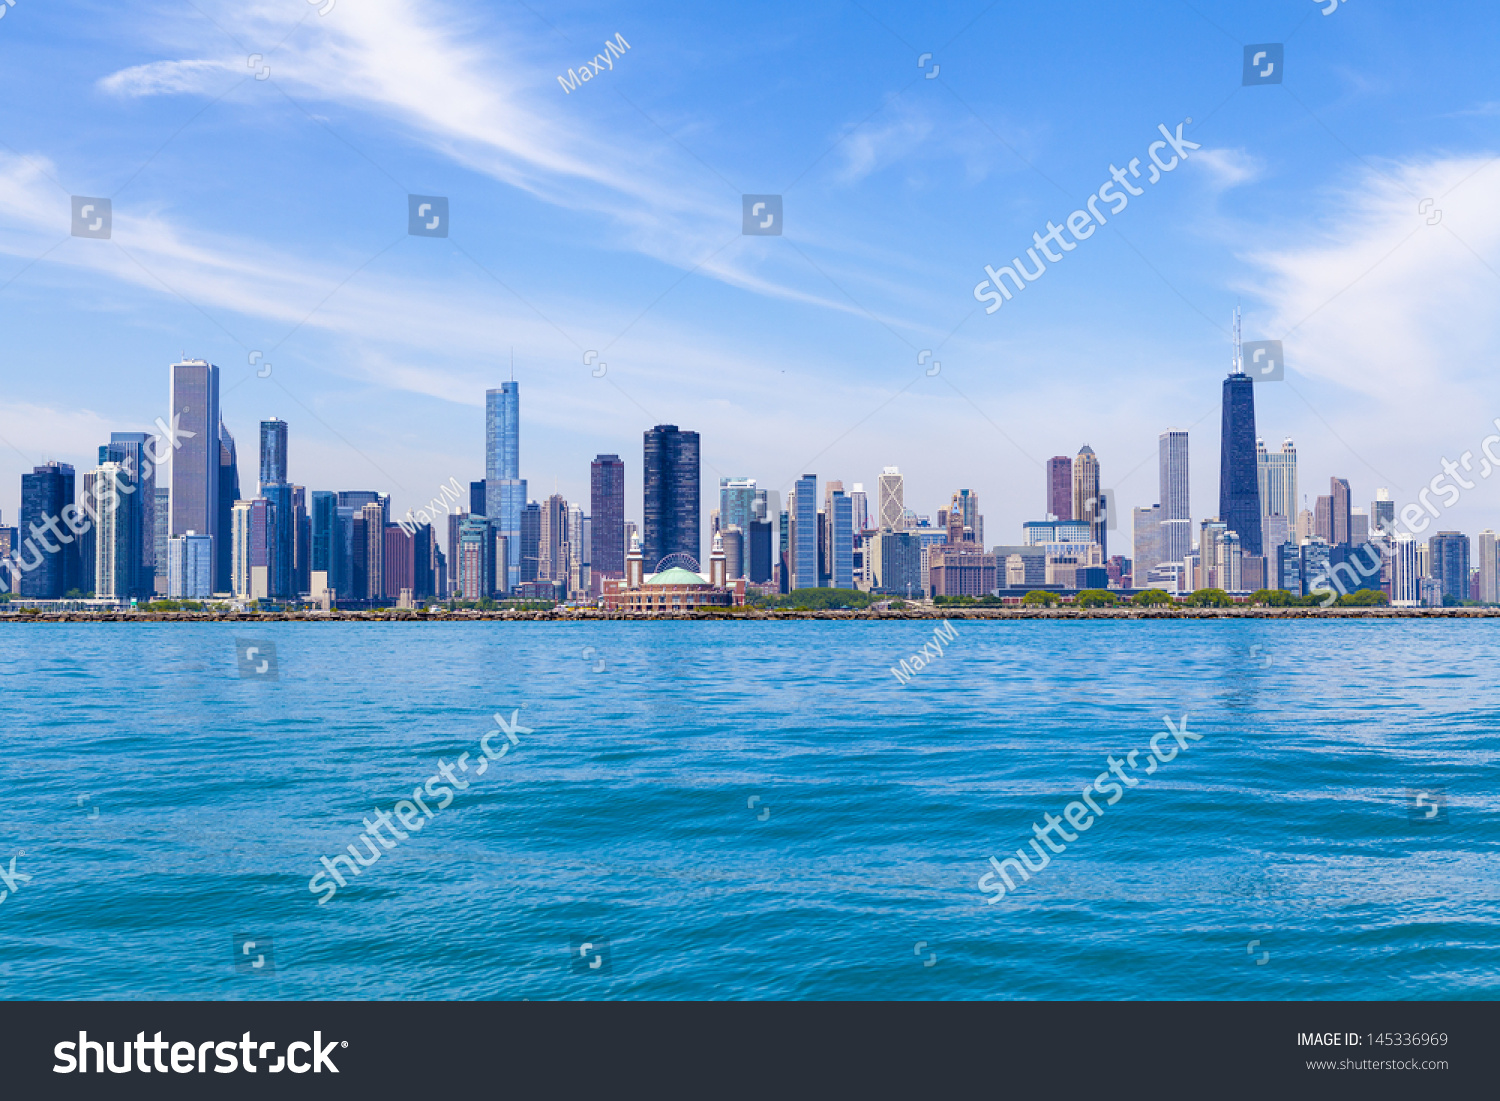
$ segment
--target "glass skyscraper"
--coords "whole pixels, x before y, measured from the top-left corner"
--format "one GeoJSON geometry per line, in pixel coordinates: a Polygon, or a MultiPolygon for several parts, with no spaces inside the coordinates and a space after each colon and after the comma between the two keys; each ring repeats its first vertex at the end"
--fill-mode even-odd
{"type": "Polygon", "coordinates": [[[21,505],[17,531],[18,548],[17,557],[21,571],[16,588],[20,596],[47,599],[59,598],[80,583],[79,546],[74,536],[50,535],[57,527],[63,508],[75,502],[75,472],[71,465],[49,461],[21,478],[21,505]]]}
{"type": "Polygon", "coordinates": [[[179,433],[170,462],[171,496],[170,534],[181,535],[190,530],[211,536],[217,548],[228,539],[221,540],[219,369],[203,360],[178,362],[171,366],[171,423],[179,433]]]}
{"type": "Polygon", "coordinates": [[[213,551],[215,562],[215,591],[231,592],[232,526],[231,518],[235,502],[241,499],[235,442],[221,418],[218,423],[219,476],[217,485],[219,529],[224,538],[213,538],[213,551]]]}
{"type": "Polygon", "coordinates": [[[700,440],[697,432],[679,430],[676,425],[658,425],[644,434],[643,459],[644,496],[642,550],[645,572],[652,573],[663,559],[674,554],[683,554],[698,562],[700,551],[700,440]]]}
{"type": "Polygon", "coordinates": [[[793,493],[789,555],[792,574],[790,589],[815,588],[818,584],[818,570],[817,539],[818,531],[816,474],[807,474],[796,481],[793,493]]]}
{"type": "Polygon", "coordinates": [[[1159,434],[1159,503],[1161,507],[1161,529],[1160,562],[1181,562],[1192,550],[1189,463],[1189,439],[1187,431],[1169,430],[1159,434]]]}
{"type": "Polygon", "coordinates": [[[512,587],[521,580],[520,516],[526,506],[527,488],[520,476],[519,459],[519,383],[510,381],[486,392],[486,461],[484,513],[496,533],[507,538],[509,584],[503,588],[512,587]]]}
{"type": "Polygon", "coordinates": [[[1263,553],[1254,400],[1254,381],[1242,372],[1237,341],[1234,368],[1223,384],[1222,400],[1219,517],[1229,530],[1238,534],[1240,546],[1244,553],[1258,556],[1263,553]]]}
{"type": "Polygon", "coordinates": [[[287,482],[287,423],[274,417],[270,420],[260,422],[260,470],[259,481],[261,486],[287,482]]]}
{"type": "Polygon", "coordinates": [[[853,589],[853,547],[852,500],[840,490],[833,493],[831,499],[832,519],[831,578],[833,588],[853,589]]]}
{"type": "Polygon", "coordinates": [[[624,464],[616,454],[600,454],[591,465],[591,572],[592,576],[620,578],[625,576],[625,533],[624,500],[625,493],[624,464]]]}

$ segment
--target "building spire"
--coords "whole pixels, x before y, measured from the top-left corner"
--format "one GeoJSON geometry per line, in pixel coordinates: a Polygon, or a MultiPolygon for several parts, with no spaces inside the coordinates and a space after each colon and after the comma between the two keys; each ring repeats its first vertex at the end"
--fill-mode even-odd
{"type": "Polygon", "coordinates": [[[1231,375],[1244,375],[1243,367],[1241,329],[1241,311],[1237,303],[1233,317],[1232,356],[1231,375]]]}

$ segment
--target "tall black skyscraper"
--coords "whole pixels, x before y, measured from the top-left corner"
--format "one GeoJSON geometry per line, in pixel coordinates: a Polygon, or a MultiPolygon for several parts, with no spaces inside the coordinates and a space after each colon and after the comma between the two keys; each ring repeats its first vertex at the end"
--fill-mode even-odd
{"type": "Polygon", "coordinates": [[[624,576],[626,549],[624,544],[625,532],[624,501],[624,464],[616,454],[600,454],[591,464],[591,576],[620,578],[624,576]]]}
{"type": "Polygon", "coordinates": [[[121,478],[122,484],[132,488],[126,508],[128,536],[125,555],[130,578],[125,590],[132,597],[148,599],[153,595],[156,569],[155,554],[155,511],[156,497],[155,470],[145,473],[150,464],[148,445],[153,436],[144,432],[114,432],[108,445],[99,448],[99,462],[118,462],[125,466],[128,473],[121,478]]]}
{"type": "Polygon", "coordinates": [[[685,554],[700,562],[700,444],[698,432],[680,431],[676,425],[660,425],[644,433],[644,501],[642,543],[643,560],[646,571],[653,572],[662,559],[673,554],[685,554]]]}
{"type": "Polygon", "coordinates": [[[212,550],[214,557],[214,588],[216,592],[229,592],[232,588],[231,570],[232,554],[232,514],[234,502],[240,498],[240,491],[235,442],[221,418],[218,423],[218,454],[219,462],[215,488],[217,496],[217,529],[220,534],[215,536],[212,550]]]}
{"type": "Polygon", "coordinates": [[[259,495],[270,501],[268,542],[269,558],[268,581],[268,595],[274,599],[286,599],[295,595],[295,558],[297,527],[293,487],[287,480],[287,423],[274,418],[260,423],[260,480],[259,495]]]}
{"type": "Polygon", "coordinates": [[[22,476],[20,516],[17,531],[20,573],[17,591],[21,596],[43,599],[61,598],[80,583],[78,542],[65,526],[59,527],[62,508],[75,503],[75,473],[72,465],[49,462],[22,476]]]}
{"type": "Polygon", "coordinates": [[[1236,314],[1232,371],[1223,383],[1221,437],[1219,516],[1229,530],[1237,533],[1243,553],[1259,556],[1263,553],[1254,400],[1254,382],[1243,371],[1239,334],[1239,320],[1236,314]]]}

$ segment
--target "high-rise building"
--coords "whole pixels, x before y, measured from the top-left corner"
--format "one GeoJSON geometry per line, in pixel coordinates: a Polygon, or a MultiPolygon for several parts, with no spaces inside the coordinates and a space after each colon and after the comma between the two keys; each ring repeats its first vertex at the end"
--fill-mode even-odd
{"type": "Polygon", "coordinates": [[[870,565],[870,582],[872,589],[911,598],[920,597],[923,591],[922,569],[923,551],[921,538],[916,532],[903,531],[899,532],[883,532],[871,538],[869,545],[870,565]]]}
{"type": "Polygon", "coordinates": [[[1420,603],[1422,578],[1417,552],[1419,544],[1411,534],[1401,533],[1394,536],[1394,552],[1391,558],[1392,576],[1390,597],[1392,606],[1403,607],[1414,607],[1420,603]]]}
{"type": "Polygon", "coordinates": [[[292,511],[294,527],[292,594],[305,594],[310,592],[311,527],[306,487],[298,485],[292,485],[292,511]]]}
{"type": "Polygon", "coordinates": [[[1442,596],[1461,601],[1469,599],[1470,579],[1470,540],[1466,535],[1456,531],[1437,532],[1429,540],[1431,577],[1439,583],[1442,596]]]}
{"type": "Polygon", "coordinates": [[[1332,477],[1330,481],[1331,515],[1330,520],[1331,534],[1330,543],[1334,545],[1350,545],[1353,541],[1351,529],[1351,496],[1349,482],[1344,478],[1332,477]]]}
{"type": "Polygon", "coordinates": [[[1285,530],[1289,535],[1295,520],[1298,500],[1297,459],[1295,444],[1291,438],[1285,438],[1278,453],[1270,453],[1262,440],[1257,440],[1257,465],[1262,521],[1262,546],[1267,555],[1272,554],[1272,547],[1280,544],[1271,542],[1266,533],[1272,526],[1268,523],[1272,517],[1279,517],[1282,521],[1277,530],[1285,530]]]}
{"type": "Polygon", "coordinates": [[[519,383],[510,381],[486,392],[486,466],[484,515],[492,521],[500,534],[507,537],[507,548],[512,560],[506,566],[512,586],[521,580],[521,544],[520,533],[521,515],[527,504],[527,485],[520,475],[519,456],[519,383]]]}
{"type": "Polygon", "coordinates": [[[1349,524],[1349,545],[1356,547],[1369,541],[1370,532],[1369,523],[1369,516],[1362,508],[1352,507],[1350,511],[1349,524]]]}
{"type": "Polygon", "coordinates": [[[1072,505],[1074,518],[1088,522],[1093,538],[1107,555],[1107,529],[1108,519],[1100,486],[1100,469],[1097,457],[1091,447],[1085,443],[1073,462],[1073,482],[1072,505]]]}
{"type": "Polygon", "coordinates": [[[365,581],[364,590],[360,595],[365,600],[380,600],[384,592],[384,532],[388,522],[388,504],[384,502],[373,502],[363,506],[360,512],[365,543],[364,566],[365,581]]]}
{"type": "Polygon", "coordinates": [[[770,582],[773,576],[772,567],[775,559],[774,550],[774,524],[767,520],[754,520],[748,533],[746,570],[749,581],[756,584],[765,584],[770,582]]]}
{"type": "Polygon", "coordinates": [[[854,588],[852,565],[853,547],[852,500],[840,489],[833,494],[830,501],[831,517],[831,583],[834,588],[849,589],[854,588]]]}
{"type": "Polygon", "coordinates": [[[591,519],[591,578],[623,578],[626,551],[624,506],[625,492],[624,464],[616,454],[599,454],[591,465],[590,515],[591,519]]]}
{"type": "Polygon", "coordinates": [[[1148,508],[1136,507],[1133,511],[1133,540],[1132,573],[1136,588],[1146,588],[1145,582],[1150,572],[1165,561],[1164,543],[1167,531],[1162,522],[1164,510],[1161,504],[1157,503],[1148,508]]]}
{"type": "Polygon", "coordinates": [[[756,479],[744,477],[721,477],[720,482],[719,509],[719,530],[723,531],[734,525],[746,531],[753,518],[756,492],[756,479]]]}
{"type": "Polygon", "coordinates": [[[854,483],[850,495],[854,529],[855,533],[862,533],[869,530],[868,496],[864,489],[863,483],[854,483]]]}
{"type": "Polygon", "coordinates": [[[700,552],[700,442],[698,432],[680,430],[676,425],[663,424],[645,432],[643,451],[644,506],[643,511],[643,559],[646,572],[655,572],[662,561],[673,554],[685,555],[697,564],[700,552]]]}
{"type": "Polygon", "coordinates": [[[1395,527],[1395,504],[1387,488],[1378,488],[1375,500],[1370,503],[1370,524],[1372,535],[1388,535],[1395,527]]]}
{"type": "Polygon", "coordinates": [[[1332,545],[1334,544],[1333,499],[1332,495],[1320,495],[1315,500],[1315,506],[1313,514],[1313,533],[1314,537],[1332,545]]]}
{"type": "Polygon", "coordinates": [[[1059,520],[1070,520],[1074,518],[1072,510],[1073,495],[1072,478],[1072,459],[1067,456],[1054,456],[1047,461],[1047,513],[1059,520]]]}
{"type": "MultiPolygon", "coordinates": [[[[168,591],[168,540],[170,536],[170,488],[158,486],[154,491],[155,505],[153,515],[154,543],[154,593],[165,595],[168,591]]],[[[211,596],[214,582],[212,559],[212,541],[209,540],[210,560],[209,587],[211,596]]]]}
{"type": "Polygon", "coordinates": [[[259,484],[263,488],[268,485],[288,482],[287,443],[287,423],[276,418],[260,422],[259,457],[259,484]]]}
{"type": "Polygon", "coordinates": [[[262,485],[261,496],[268,504],[267,522],[268,526],[268,596],[274,600],[290,599],[295,595],[293,585],[296,518],[294,513],[292,486],[283,482],[262,485]]]}
{"type": "Polygon", "coordinates": [[[1500,559],[1497,559],[1497,541],[1495,532],[1490,529],[1485,529],[1477,534],[1475,547],[1478,572],[1478,598],[1482,603],[1489,604],[1500,602],[1500,559]]]}
{"type": "Polygon", "coordinates": [[[168,537],[168,583],[166,595],[172,598],[202,600],[210,598],[213,594],[213,573],[214,567],[212,542],[208,537],[189,532],[181,536],[168,537]]]}
{"type": "Polygon", "coordinates": [[[746,542],[745,533],[735,524],[720,533],[726,564],[726,579],[733,580],[746,576],[746,542]]]}
{"type": "Polygon", "coordinates": [[[1316,537],[1316,518],[1313,512],[1304,508],[1297,513],[1294,540],[1298,546],[1316,537]]]}
{"type": "Polygon", "coordinates": [[[493,587],[492,572],[494,565],[494,544],[486,518],[471,516],[461,521],[459,527],[457,577],[455,595],[461,599],[475,601],[488,598],[493,587]]]}
{"type": "Polygon", "coordinates": [[[222,539],[216,533],[208,533],[213,541],[215,560],[215,591],[231,592],[231,513],[234,505],[240,498],[240,488],[235,441],[221,418],[218,423],[218,444],[219,472],[216,492],[218,496],[217,513],[219,522],[218,531],[223,533],[222,539]]]}
{"type": "Polygon", "coordinates": [[[18,527],[18,563],[21,573],[17,590],[20,596],[41,599],[58,599],[79,586],[81,579],[79,549],[76,539],[59,526],[63,508],[75,502],[75,471],[71,465],[50,461],[22,476],[20,517],[18,527]]]}
{"type": "MultiPolygon", "coordinates": [[[[310,524],[310,572],[322,574],[323,587],[347,593],[339,538],[339,521],[336,495],[330,491],[313,491],[310,524]]],[[[317,586],[313,585],[308,590],[316,595],[317,586]]]]}
{"type": "MultiPolygon", "coordinates": [[[[76,547],[78,581],[69,588],[75,587],[82,592],[92,594],[96,588],[96,548],[97,524],[91,522],[87,530],[77,536],[76,547]]],[[[97,515],[97,505],[89,502],[96,502],[100,491],[97,487],[98,474],[90,469],[79,476],[80,499],[93,514],[97,515]]]]}
{"type": "Polygon", "coordinates": [[[883,470],[878,482],[879,528],[883,533],[905,530],[904,480],[897,467],[888,465],[883,470]]]}
{"type": "Polygon", "coordinates": [[[815,474],[807,474],[796,481],[792,492],[790,545],[791,589],[814,588],[818,586],[818,524],[815,474]]]}
{"type": "Polygon", "coordinates": [[[237,501],[232,508],[231,533],[231,591],[239,600],[257,600],[269,598],[270,520],[270,504],[264,497],[237,501]]]}
{"type": "Polygon", "coordinates": [[[121,463],[103,462],[94,473],[98,481],[116,487],[116,492],[103,492],[98,495],[95,547],[94,591],[96,598],[122,600],[128,598],[132,590],[137,564],[131,550],[136,509],[134,495],[123,492],[123,483],[127,475],[121,463]]]}
{"type": "MultiPolygon", "coordinates": [[[[219,396],[219,368],[203,360],[191,360],[173,364],[170,369],[171,424],[177,436],[170,464],[170,535],[181,535],[190,530],[207,535],[219,546],[223,511],[220,495],[221,454],[219,396]]],[[[224,556],[223,563],[227,574],[229,562],[224,556]]]]}
{"type": "Polygon", "coordinates": [[[563,581],[567,580],[568,504],[560,494],[553,494],[541,507],[541,526],[539,535],[538,566],[537,580],[548,581],[563,581]]]}
{"type": "Polygon", "coordinates": [[[147,432],[113,432],[109,444],[100,449],[100,462],[113,461],[122,466],[121,484],[132,487],[129,515],[128,553],[130,577],[127,595],[146,600],[154,593],[156,571],[156,480],[150,444],[155,437],[147,432]]]}
{"type": "Polygon", "coordinates": [[[948,544],[953,545],[959,542],[971,542],[983,545],[982,520],[979,513],[978,496],[973,490],[961,489],[952,495],[948,512],[948,544]]]}
{"type": "Polygon", "coordinates": [[[1263,553],[1254,397],[1254,381],[1243,372],[1238,311],[1236,311],[1231,372],[1223,382],[1222,393],[1219,518],[1238,535],[1241,548],[1247,553],[1258,556],[1263,553]]]}

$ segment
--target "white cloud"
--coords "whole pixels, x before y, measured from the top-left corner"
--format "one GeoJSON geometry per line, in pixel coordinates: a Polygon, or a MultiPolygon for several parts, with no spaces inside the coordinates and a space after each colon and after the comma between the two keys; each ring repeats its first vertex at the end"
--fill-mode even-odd
{"type": "Polygon", "coordinates": [[[1264,163],[1258,158],[1242,149],[1219,148],[1193,151],[1189,164],[1199,166],[1210,174],[1210,186],[1216,191],[1224,191],[1259,179],[1264,170],[1264,163]]]}
{"type": "Polygon", "coordinates": [[[223,90],[224,75],[232,71],[228,62],[213,60],[180,60],[176,61],[160,61],[136,66],[119,71],[101,79],[98,83],[101,89],[111,94],[126,97],[139,97],[168,94],[201,94],[223,90]]]}

